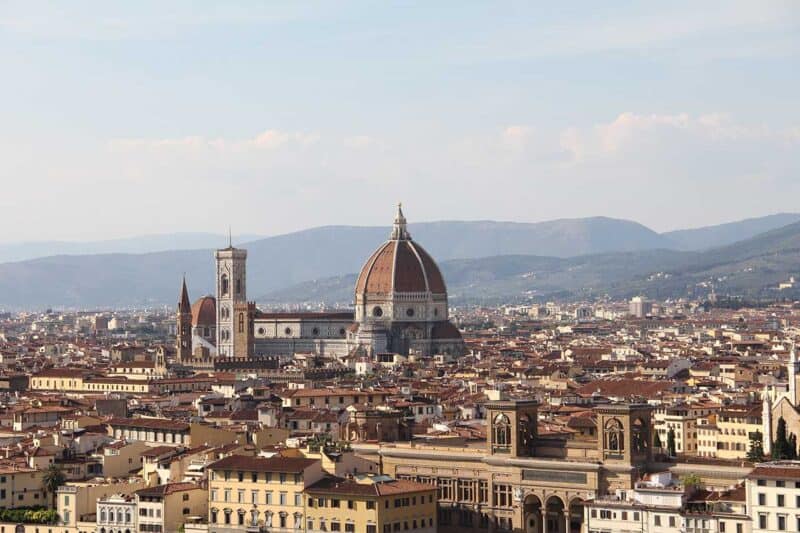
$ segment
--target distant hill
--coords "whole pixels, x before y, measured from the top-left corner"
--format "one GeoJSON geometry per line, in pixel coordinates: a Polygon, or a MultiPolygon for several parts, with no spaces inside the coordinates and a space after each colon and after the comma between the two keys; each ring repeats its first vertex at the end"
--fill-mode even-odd
{"type": "MultiPolygon", "coordinates": [[[[776,289],[778,283],[800,274],[800,222],[761,234],[733,244],[700,252],[690,252],[670,250],[646,250],[627,252],[613,252],[566,258],[512,255],[444,261],[440,266],[447,281],[450,298],[454,303],[507,301],[526,297],[575,299],[592,298],[607,295],[618,298],[627,298],[641,293],[655,298],[702,297],[708,294],[712,286],[719,295],[732,294],[751,297],[800,297],[800,291],[794,290],[779,293],[776,289]]],[[[355,276],[351,275],[307,282],[267,294],[261,299],[266,303],[323,301],[331,304],[350,301],[355,276]]]]}
{"type": "MultiPolygon", "coordinates": [[[[186,272],[192,298],[213,290],[213,247],[202,250],[174,250],[141,254],[57,255],[29,260],[0,264],[0,308],[36,308],[44,306],[91,307],[174,303],[181,274],[186,272]]],[[[530,254],[568,256],[614,250],[636,250],[664,246],[667,242],[658,234],[635,222],[598,217],[585,219],[568,219],[529,224],[485,221],[420,223],[410,225],[411,235],[439,260],[507,254],[530,254]]],[[[389,227],[326,226],[252,241],[240,245],[248,250],[249,293],[256,296],[306,281],[357,272],[370,253],[389,237],[389,227]]]]}
{"type": "MultiPolygon", "coordinates": [[[[20,261],[57,255],[81,255],[118,253],[139,254],[163,251],[221,247],[227,245],[228,235],[205,233],[173,233],[169,234],[147,235],[107,240],[78,242],[64,241],[41,241],[10,243],[0,243],[0,263],[20,261]]],[[[257,239],[262,237],[248,234],[234,236],[235,242],[244,242],[257,239]]]]}
{"type": "Polygon", "coordinates": [[[661,235],[674,243],[676,249],[689,250],[701,250],[723,246],[755,236],[762,233],[800,221],[800,213],[781,213],[762,217],[745,219],[740,221],[693,229],[678,230],[664,233],[661,235]]]}
{"type": "MultiPolygon", "coordinates": [[[[718,293],[726,290],[753,293],[764,292],[800,269],[800,223],[775,229],[730,245],[701,252],[675,250],[673,241],[633,222],[598,217],[586,219],[567,219],[535,224],[523,224],[491,221],[423,223],[409,226],[413,237],[427,249],[442,266],[453,301],[496,298],[506,299],[525,295],[573,298],[610,294],[624,297],[638,292],[663,297],[707,292],[708,283],[714,283],[718,293]]],[[[213,291],[213,248],[176,250],[139,254],[60,255],[0,264],[0,309],[56,307],[87,308],[175,304],[181,275],[185,272],[192,299],[213,291]]],[[[350,302],[354,277],[370,253],[389,236],[388,227],[327,226],[248,242],[240,245],[248,250],[248,296],[267,302],[282,303],[305,301],[350,302]]]]}

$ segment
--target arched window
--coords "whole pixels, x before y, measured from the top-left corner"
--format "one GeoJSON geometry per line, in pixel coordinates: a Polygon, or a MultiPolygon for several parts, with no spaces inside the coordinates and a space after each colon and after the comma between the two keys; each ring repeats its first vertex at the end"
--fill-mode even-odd
{"type": "Polygon", "coordinates": [[[220,286],[222,295],[227,295],[229,292],[229,280],[227,274],[223,274],[221,277],[220,286]]]}
{"type": "Polygon", "coordinates": [[[236,281],[236,294],[241,294],[241,281],[242,280],[238,279],[236,281]]]}
{"type": "Polygon", "coordinates": [[[607,421],[605,425],[605,446],[606,450],[620,452],[624,451],[624,434],[622,424],[620,421],[614,418],[607,421]]]}
{"type": "Polygon", "coordinates": [[[239,329],[239,333],[244,333],[244,313],[241,313],[240,311],[239,316],[239,326],[238,324],[239,329]]]}
{"type": "Polygon", "coordinates": [[[525,415],[520,416],[518,424],[518,439],[521,450],[532,454],[534,446],[534,437],[536,429],[535,427],[536,421],[529,415],[525,414],[525,415]]]}
{"type": "Polygon", "coordinates": [[[511,446],[511,428],[510,421],[507,416],[501,413],[496,416],[493,422],[493,442],[495,446],[507,448],[511,446]]]}
{"type": "Polygon", "coordinates": [[[632,450],[635,452],[641,452],[646,451],[649,445],[647,428],[643,420],[638,417],[634,422],[631,429],[632,450]]]}

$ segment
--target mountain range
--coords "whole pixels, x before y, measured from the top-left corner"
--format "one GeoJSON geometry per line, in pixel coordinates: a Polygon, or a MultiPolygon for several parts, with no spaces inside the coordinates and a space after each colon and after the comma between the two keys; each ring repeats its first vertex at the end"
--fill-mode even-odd
{"type": "MultiPolygon", "coordinates": [[[[640,293],[662,297],[708,292],[711,283],[718,290],[761,295],[797,271],[800,260],[800,214],[780,214],[710,227],[659,233],[632,221],[600,217],[532,223],[481,221],[444,221],[410,225],[410,234],[436,258],[442,268],[453,302],[505,300],[522,296],[580,298],[608,295],[623,297],[640,293]]],[[[124,242],[103,241],[108,253],[81,255],[50,255],[0,264],[0,307],[16,309],[49,307],[91,308],[175,304],[181,277],[185,273],[192,298],[211,292],[213,285],[213,248],[220,246],[218,235],[209,239],[214,245],[193,249],[198,234],[177,234],[156,239],[154,243],[178,242],[174,249],[125,254],[124,242]]],[[[297,302],[349,303],[356,274],[369,254],[388,237],[388,227],[327,226],[239,243],[248,250],[248,293],[259,301],[276,305],[297,302]]]]}

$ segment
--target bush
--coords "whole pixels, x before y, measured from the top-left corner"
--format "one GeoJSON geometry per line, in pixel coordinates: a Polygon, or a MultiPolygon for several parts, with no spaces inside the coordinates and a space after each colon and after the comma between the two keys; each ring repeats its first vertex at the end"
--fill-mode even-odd
{"type": "Polygon", "coordinates": [[[58,515],[56,510],[43,507],[35,507],[31,508],[0,509],[0,521],[4,522],[21,523],[31,523],[42,524],[55,523],[58,519],[58,515]]]}

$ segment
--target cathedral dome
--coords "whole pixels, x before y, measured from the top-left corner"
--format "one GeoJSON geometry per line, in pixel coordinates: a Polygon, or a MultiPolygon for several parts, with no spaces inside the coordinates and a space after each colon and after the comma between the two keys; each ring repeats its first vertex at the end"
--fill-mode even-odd
{"type": "Polygon", "coordinates": [[[390,240],[379,247],[369,258],[363,267],[358,277],[355,289],[356,295],[386,295],[396,293],[428,293],[434,295],[446,295],[446,287],[440,271],[432,257],[418,244],[412,241],[406,227],[406,222],[401,209],[399,208],[390,240]]]}
{"type": "Polygon", "coordinates": [[[211,296],[205,296],[195,301],[191,308],[192,320],[193,327],[204,326],[216,326],[216,299],[211,296]]]}

